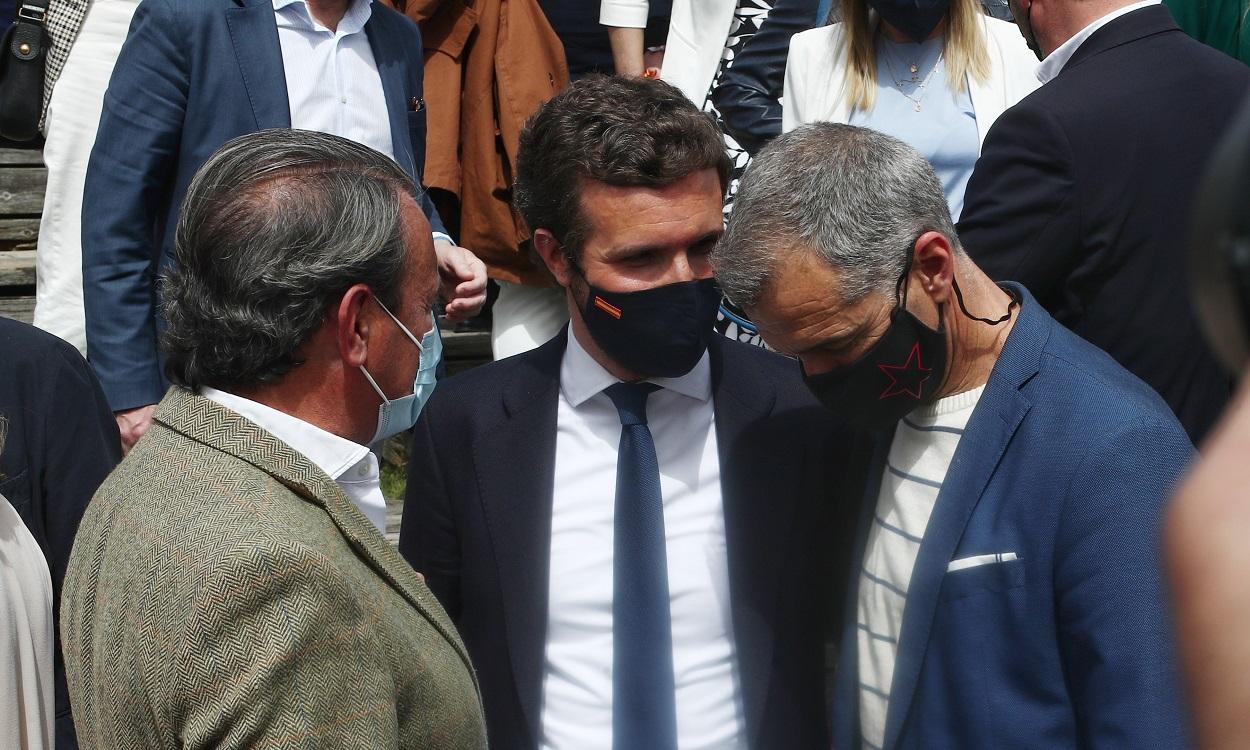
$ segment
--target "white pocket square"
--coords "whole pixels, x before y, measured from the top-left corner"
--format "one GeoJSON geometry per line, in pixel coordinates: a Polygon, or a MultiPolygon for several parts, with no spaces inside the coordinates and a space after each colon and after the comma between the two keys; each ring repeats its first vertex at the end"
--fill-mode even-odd
{"type": "Polygon", "coordinates": [[[974,556],[953,560],[948,565],[947,572],[949,573],[989,564],[1006,562],[1018,559],[1016,552],[1003,552],[1005,553],[987,554],[974,556]]]}

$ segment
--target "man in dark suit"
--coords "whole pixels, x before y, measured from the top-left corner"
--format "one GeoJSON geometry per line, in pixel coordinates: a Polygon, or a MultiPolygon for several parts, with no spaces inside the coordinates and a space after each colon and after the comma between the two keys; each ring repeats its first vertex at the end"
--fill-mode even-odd
{"type": "MultiPolygon", "coordinates": [[[[284,127],[330,132],[361,142],[393,158],[415,180],[423,165],[426,118],[422,89],[422,43],[416,24],[389,8],[366,0],[145,0],[136,13],[107,90],[100,126],[87,171],[83,206],[83,265],[88,354],[117,418],[127,448],[144,432],[167,385],[157,357],[157,274],[171,257],[178,212],[192,176],[209,155],[230,138],[262,129],[284,127]]],[[[484,301],[485,268],[472,254],[452,244],[428,198],[421,198],[435,237],[447,314],[452,319],[474,314],[484,301]]]]}
{"type": "Polygon", "coordinates": [[[1058,324],[1020,284],[995,284],[962,252],[934,169],[909,145],[870,130],[824,122],[784,134],[763,150],[741,184],[736,207],[713,262],[726,295],[745,307],[769,344],[800,359],[809,385],[825,405],[877,433],[861,513],[835,689],[834,748],[1179,748],[1188,746],[1158,549],[1158,530],[1167,496],[1193,452],[1185,433],[1158,395],[1100,351],[1058,324]]]}
{"type": "Polygon", "coordinates": [[[593,77],[577,82],[539,109],[522,134],[516,197],[543,259],[568,294],[571,328],[537,349],[441,383],[416,429],[399,547],[452,615],[478,669],[492,748],[826,748],[823,654],[839,560],[849,545],[840,538],[841,481],[853,482],[848,434],[806,394],[792,361],[713,335],[718,298],[707,257],[722,230],[720,208],[729,168],[721,136],[712,121],[668,84],[640,79],[593,77]]]}
{"type": "Polygon", "coordinates": [[[1058,321],[1104,350],[1163,395],[1195,443],[1207,433],[1227,400],[1231,385],[1204,342],[1180,280],[1185,277],[1184,240],[1197,181],[1214,146],[1250,90],[1250,68],[1189,38],[1178,28],[1165,6],[1124,1],[1018,0],[1013,13],[1027,41],[1043,60],[1038,73],[1046,84],[1004,113],[991,128],[967,190],[958,235],[970,254],[991,278],[1022,282],[1058,321]]]}
{"type": "MultiPolygon", "coordinates": [[[[54,595],[54,612],[59,620],[61,588],[78,524],[94,492],[122,457],[117,428],[99,385],[85,360],[71,344],[30,326],[0,316],[0,412],[8,421],[9,427],[4,449],[0,454],[0,493],[11,502],[43,551],[50,571],[54,595]]],[[[56,747],[77,748],[61,651],[58,638],[55,663],[56,747]]]]}

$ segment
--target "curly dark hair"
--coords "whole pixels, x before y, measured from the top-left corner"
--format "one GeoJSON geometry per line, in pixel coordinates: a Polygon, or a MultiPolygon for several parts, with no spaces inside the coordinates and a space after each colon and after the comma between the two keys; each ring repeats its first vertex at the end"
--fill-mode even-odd
{"type": "Polygon", "coordinates": [[[613,186],[665,187],[705,168],[718,171],[723,192],[728,186],[732,166],[721,131],[712,116],[702,112],[676,88],[665,82],[640,78],[596,75],[581,79],[543,105],[528,119],[520,135],[514,191],[515,206],[531,230],[547,229],[560,241],[567,256],[576,264],[588,229],[580,208],[580,184],[589,178],[613,186]]]}
{"type": "Polygon", "coordinates": [[[277,380],[302,362],[297,352],[347,288],[360,282],[369,286],[382,302],[398,312],[399,286],[407,260],[400,211],[404,194],[417,195],[418,187],[391,158],[336,135],[285,129],[262,131],[237,138],[223,145],[198,171],[188,190],[177,229],[174,258],[161,282],[162,306],[167,325],[161,340],[171,381],[193,388],[207,386],[228,390],[277,380]]]}

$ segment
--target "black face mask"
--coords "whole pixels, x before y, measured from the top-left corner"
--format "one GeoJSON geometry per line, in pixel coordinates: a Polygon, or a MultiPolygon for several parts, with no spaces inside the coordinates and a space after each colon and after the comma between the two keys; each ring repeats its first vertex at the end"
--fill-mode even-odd
{"type": "Polygon", "coordinates": [[[881,338],[854,363],[819,375],[804,375],[807,386],[821,403],[844,418],[849,424],[863,429],[878,430],[888,428],[918,406],[930,400],[939,387],[945,372],[947,349],[941,309],[939,309],[939,326],[936,331],[928,328],[899,303],[891,314],[891,323],[881,338]]]}
{"type": "Polygon", "coordinates": [[[590,292],[581,312],[589,333],[603,352],[623,368],[643,378],[681,376],[690,371],[702,357],[712,334],[722,294],[711,278],[671,284],[634,292],[612,292],[600,289],[586,282],[590,292]]]}
{"type": "MultiPolygon", "coordinates": [[[[862,356],[852,364],[818,375],[804,375],[807,386],[823,405],[842,416],[852,426],[870,430],[886,430],[918,406],[932,401],[946,376],[947,348],[944,324],[944,307],[939,307],[938,330],[930,329],[906,309],[905,283],[910,267],[910,262],[896,288],[896,305],[891,315],[891,323],[881,338],[862,356]]],[[[993,320],[972,315],[967,309],[957,282],[952,278],[953,289],[961,310],[967,318],[990,325],[997,325],[1009,320],[1019,301],[1014,295],[1005,315],[993,320]]]]}
{"type": "Polygon", "coordinates": [[[868,0],[870,6],[876,10],[881,19],[885,21],[917,43],[925,41],[944,17],[949,7],[950,0],[868,0]]]}

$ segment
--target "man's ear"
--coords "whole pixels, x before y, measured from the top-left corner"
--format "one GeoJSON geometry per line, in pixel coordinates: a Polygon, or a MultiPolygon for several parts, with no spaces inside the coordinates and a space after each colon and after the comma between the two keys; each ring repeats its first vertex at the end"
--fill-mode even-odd
{"type": "Polygon", "coordinates": [[[942,305],[950,299],[952,292],[952,281],[954,277],[954,252],[951,241],[940,232],[928,231],[921,235],[914,244],[911,276],[918,282],[928,297],[937,305],[942,305]]]}
{"type": "Polygon", "coordinates": [[[562,245],[549,230],[540,228],[534,231],[532,242],[534,248],[558,283],[563,287],[568,288],[572,282],[573,269],[562,245]]]}
{"type": "Polygon", "coordinates": [[[335,311],[331,313],[334,317],[336,342],[341,360],[350,367],[359,367],[367,361],[369,329],[374,316],[366,307],[373,294],[369,287],[363,284],[357,284],[348,288],[342,297],[335,311]]]}

